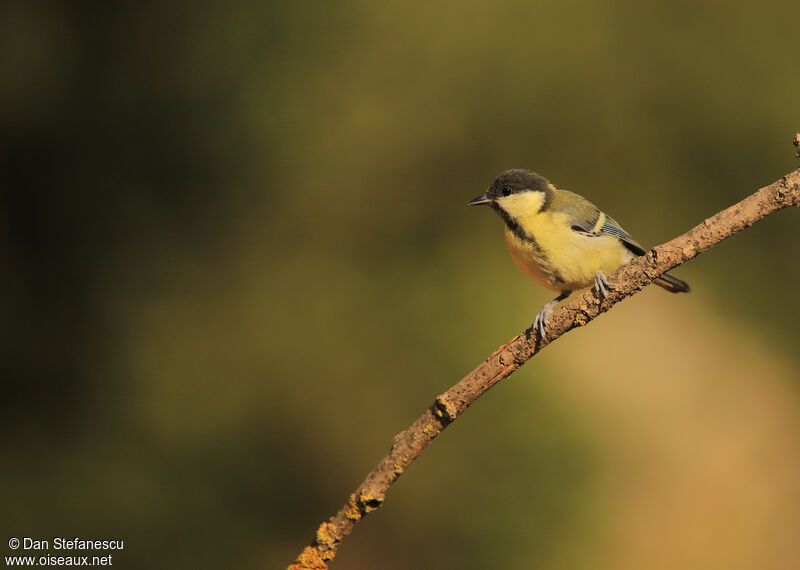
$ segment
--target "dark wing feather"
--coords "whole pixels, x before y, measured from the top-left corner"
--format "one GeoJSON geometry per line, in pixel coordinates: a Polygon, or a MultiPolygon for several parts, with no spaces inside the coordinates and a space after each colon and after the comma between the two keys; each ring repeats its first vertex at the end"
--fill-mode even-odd
{"type": "Polygon", "coordinates": [[[572,230],[590,236],[610,235],[618,238],[628,250],[636,255],[640,256],[645,254],[645,249],[624,230],[613,218],[603,213],[593,204],[581,196],[565,190],[558,190],[552,205],[554,210],[567,215],[572,230]],[[602,216],[606,217],[599,230],[593,230],[602,216]]]}
{"type": "Polygon", "coordinates": [[[614,219],[607,215],[606,221],[600,229],[600,233],[616,236],[622,241],[626,248],[636,255],[641,256],[646,253],[645,249],[624,230],[614,219]]]}
{"type": "Polygon", "coordinates": [[[574,213],[569,212],[570,215],[571,229],[576,232],[590,235],[600,235],[593,232],[593,229],[597,222],[600,214],[600,210],[595,210],[591,215],[578,217],[574,213]]]}
{"type": "Polygon", "coordinates": [[[592,217],[581,220],[577,220],[573,218],[571,228],[577,232],[595,236],[604,235],[610,235],[618,238],[626,248],[636,255],[640,256],[646,253],[643,247],[634,239],[612,218],[606,215],[606,219],[597,233],[593,231],[601,212],[597,209],[592,217]]]}

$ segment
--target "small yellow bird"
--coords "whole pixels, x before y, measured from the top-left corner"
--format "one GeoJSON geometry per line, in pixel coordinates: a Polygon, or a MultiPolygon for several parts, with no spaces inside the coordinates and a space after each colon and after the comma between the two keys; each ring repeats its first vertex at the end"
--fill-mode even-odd
{"type": "MultiPolygon", "coordinates": [[[[591,286],[604,298],[608,296],[606,276],[638,256],[646,254],[644,248],[622,229],[618,223],[586,199],[569,191],[558,189],[545,178],[533,171],[522,169],[511,169],[500,174],[485,193],[470,201],[467,205],[489,205],[505,221],[505,239],[513,260],[526,273],[544,287],[561,293],[553,301],[546,303],[535,317],[532,327],[544,339],[548,319],[555,305],[569,296],[571,292],[591,286]]],[[[690,292],[689,284],[666,273],[653,281],[671,293],[690,292]]]]}

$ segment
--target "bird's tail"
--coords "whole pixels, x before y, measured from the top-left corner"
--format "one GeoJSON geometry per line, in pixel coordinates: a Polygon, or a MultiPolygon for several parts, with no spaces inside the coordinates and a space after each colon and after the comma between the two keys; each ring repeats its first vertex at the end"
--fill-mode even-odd
{"type": "Polygon", "coordinates": [[[686,293],[690,292],[690,288],[689,284],[679,279],[668,273],[664,273],[652,282],[656,284],[670,292],[675,293],[679,293],[683,292],[686,293]]]}

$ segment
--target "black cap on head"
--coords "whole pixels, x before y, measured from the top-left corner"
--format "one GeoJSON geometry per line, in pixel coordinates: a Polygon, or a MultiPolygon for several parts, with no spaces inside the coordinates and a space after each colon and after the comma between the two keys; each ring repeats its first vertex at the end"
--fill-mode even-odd
{"type": "Polygon", "coordinates": [[[494,204],[497,199],[517,193],[529,191],[539,191],[544,192],[552,186],[547,179],[533,171],[524,169],[511,169],[503,172],[496,178],[485,193],[472,200],[468,205],[473,205],[494,204]]]}
{"type": "Polygon", "coordinates": [[[494,180],[486,194],[490,199],[495,199],[512,194],[527,191],[544,191],[551,186],[547,179],[533,171],[524,169],[511,169],[503,172],[494,180]]]}

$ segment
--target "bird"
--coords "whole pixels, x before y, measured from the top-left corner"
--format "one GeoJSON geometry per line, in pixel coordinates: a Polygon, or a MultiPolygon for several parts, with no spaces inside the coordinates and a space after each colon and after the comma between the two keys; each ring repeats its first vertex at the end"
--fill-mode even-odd
{"type": "MultiPolygon", "coordinates": [[[[544,305],[535,317],[531,329],[545,340],[548,320],[556,304],[566,299],[574,291],[591,287],[603,298],[607,298],[609,285],[606,276],[637,257],[646,254],[645,249],[622,228],[616,221],[583,197],[570,191],[557,188],[546,178],[531,170],[510,168],[496,177],[486,192],[470,201],[468,205],[487,205],[496,212],[505,223],[505,240],[513,260],[520,269],[544,287],[559,293],[557,297],[544,305]]],[[[691,288],[687,283],[668,273],[664,273],[652,282],[673,293],[689,293],[691,288]]]]}

